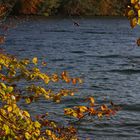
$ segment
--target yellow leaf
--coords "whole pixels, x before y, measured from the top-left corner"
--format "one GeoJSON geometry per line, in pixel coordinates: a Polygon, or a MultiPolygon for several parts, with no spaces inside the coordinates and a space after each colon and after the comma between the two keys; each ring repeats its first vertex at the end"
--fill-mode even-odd
{"type": "Polygon", "coordinates": [[[140,17],[140,10],[138,10],[138,17],[140,17]]]}
{"type": "Polygon", "coordinates": [[[27,104],[30,104],[31,102],[30,98],[26,98],[25,100],[27,104]]]}
{"type": "Polygon", "coordinates": [[[99,119],[100,118],[103,116],[101,112],[99,112],[98,115],[99,119]]]}
{"type": "Polygon", "coordinates": [[[51,126],[54,128],[57,128],[57,125],[53,122],[51,122],[51,126]]]}
{"type": "Polygon", "coordinates": [[[0,109],[0,110],[3,116],[4,114],[5,116],[6,112],[4,109],[0,109]]]}
{"type": "Polygon", "coordinates": [[[64,114],[67,115],[69,115],[73,113],[73,110],[70,108],[65,108],[64,110],[64,114]]]}
{"type": "Polygon", "coordinates": [[[137,0],[131,0],[131,3],[134,4],[139,1],[137,0]]]}
{"type": "Polygon", "coordinates": [[[16,110],[17,106],[16,104],[12,104],[13,111],[14,110],[16,110]]]}
{"type": "Polygon", "coordinates": [[[2,87],[2,88],[6,89],[6,85],[4,83],[0,83],[0,84],[2,87]]]}
{"type": "Polygon", "coordinates": [[[30,117],[30,115],[27,111],[23,111],[23,113],[26,117],[30,117]]]}
{"type": "Polygon", "coordinates": [[[77,79],[80,85],[81,84],[83,83],[83,80],[80,78],[77,79]]]}
{"type": "Polygon", "coordinates": [[[140,26],[140,18],[139,16],[137,24],[139,24],[140,26]]]}
{"type": "Polygon", "coordinates": [[[78,115],[75,111],[74,113],[73,111],[72,116],[77,118],[78,116],[78,115]]]}
{"type": "Polygon", "coordinates": [[[89,97],[90,102],[91,102],[93,105],[95,101],[93,97],[89,97]]]}
{"type": "Polygon", "coordinates": [[[12,107],[10,106],[7,108],[8,112],[11,112],[12,111],[12,107]]]}
{"type": "Polygon", "coordinates": [[[13,91],[13,87],[9,86],[6,91],[9,93],[11,93],[13,91]]]}
{"type": "Polygon", "coordinates": [[[41,92],[45,94],[47,94],[46,90],[44,88],[40,88],[41,92]]]}
{"type": "Polygon", "coordinates": [[[134,10],[130,9],[129,9],[127,13],[128,18],[131,18],[135,16],[135,14],[134,10]]]}
{"type": "Polygon", "coordinates": [[[80,106],[79,109],[80,112],[86,112],[88,110],[86,106],[80,106]]]}
{"type": "Polygon", "coordinates": [[[3,127],[3,128],[5,131],[6,135],[9,134],[10,134],[10,129],[8,125],[4,124],[3,127]]]}
{"type": "Polygon", "coordinates": [[[137,24],[137,18],[133,18],[130,20],[130,24],[133,29],[137,24]]]}
{"type": "Polygon", "coordinates": [[[31,139],[31,135],[27,132],[25,133],[25,137],[27,140],[31,139]]]}
{"type": "Polygon", "coordinates": [[[44,74],[38,74],[39,77],[43,80],[44,80],[45,83],[48,84],[50,80],[49,76],[43,73],[44,74]]]}
{"type": "Polygon", "coordinates": [[[134,6],[135,10],[139,10],[140,8],[139,2],[138,4],[137,2],[134,6]]]}
{"type": "Polygon", "coordinates": [[[51,130],[46,130],[46,134],[49,136],[53,135],[52,134],[51,130]]]}
{"type": "Polygon", "coordinates": [[[58,82],[59,80],[59,79],[58,75],[54,73],[52,76],[51,80],[54,82],[58,82]]]}
{"type": "Polygon", "coordinates": [[[41,135],[40,134],[40,130],[38,129],[36,129],[34,134],[37,136],[41,135]]]}
{"type": "Polygon", "coordinates": [[[36,65],[37,65],[38,59],[39,58],[35,57],[32,59],[32,62],[36,65]]]}
{"type": "Polygon", "coordinates": [[[36,128],[40,128],[41,124],[37,121],[35,121],[34,125],[36,128]]]}

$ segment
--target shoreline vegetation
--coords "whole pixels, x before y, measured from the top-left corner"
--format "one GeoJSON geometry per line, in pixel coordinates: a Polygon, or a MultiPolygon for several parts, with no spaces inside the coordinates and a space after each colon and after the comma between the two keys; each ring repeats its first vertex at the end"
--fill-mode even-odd
{"type": "Polygon", "coordinates": [[[54,17],[58,16],[63,16],[67,17],[74,16],[78,17],[83,16],[87,17],[102,16],[123,16],[124,14],[125,7],[129,4],[128,0],[124,0],[120,1],[116,0],[109,1],[111,0],[29,0],[31,1],[23,0],[2,0],[0,3],[0,7],[4,7],[0,9],[2,9],[2,11],[0,11],[0,19],[6,15],[6,16],[10,14],[11,15],[30,15],[49,16],[54,16],[54,17]]]}

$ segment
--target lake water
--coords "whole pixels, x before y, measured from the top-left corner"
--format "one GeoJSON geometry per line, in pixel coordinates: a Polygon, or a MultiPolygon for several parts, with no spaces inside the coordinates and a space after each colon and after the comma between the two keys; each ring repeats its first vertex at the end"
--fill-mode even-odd
{"type": "MultiPolygon", "coordinates": [[[[62,103],[58,104],[45,101],[42,98],[37,105],[31,105],[30,108],[33,112],[42,112],[47,111],[52,113],[54,118],[58,117],[57,121],[66,123],[67,117],[63,117],[63,108],[78,105],[83,103],[83,99],[89,96],[94,96],[97,102],[101,103],[106,97],[106,102],[111,100],[122,107],[122,110],[117,113],[117,115],[109,120],[98,121],[96,118],[91,121],[83,120],[78,126],[81,139],[90,138],[93,140],[140,140],[140,48],[136,46],[135,41],[140,36],[140,29],[138,28],[131,30],[127,19],[119,18],[110,18],[76,19],[80,23],[79,27],[73,25],[72,19],[53,19],[37,18],[33,19],[31,18],[26,22],[17,26],[16,28],[9,31],[6,43],[3,46],[7,52],[15,55],[21,58],[37,56],[40,60],[44,60],[48,62],[48,67],[45,71],[61,73],[64,70],[68,70],[71,76],[80,76],[84,78],[84,82],[83,86],[80,86],[79,92],[76,96],[63,99],[62,103]]],[[[57,85],[52,87],[57,89],[57,85]]]]}

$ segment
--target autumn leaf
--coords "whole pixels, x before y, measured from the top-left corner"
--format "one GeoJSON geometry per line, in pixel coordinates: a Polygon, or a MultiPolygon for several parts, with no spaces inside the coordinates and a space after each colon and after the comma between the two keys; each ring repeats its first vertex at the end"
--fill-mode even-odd
{"type": "Polygon", "coordinates": [[[26,111],[23,111],[23,113],[25,116],[30,118],[30,114],[26,111]]]}
{"type": "Polygon", "coordinates": [[[13,110],[12,106],[8,106],[7,111],[10,112],[13,110]]]}
{"type": "Polygon", "coordinates": [[[103,115],[100,111],[98,114],[98,118],[102,118],[103,116],[103,115]]]}
{"type": "Polygon", "coordinates": [[[0,44],[3,44],[5,41],[6,37],[4,36],[0,36],[0,44]]]}
{"type": "Polygon", "coordinates": [[[41,124],[37,121],[35,121],[34,125],[36,128],[40,128],[41,126],[41,124]]]}
{"type": "Polygon", "coordinates": [[[137,40],[137,45],[140,46],[140,38],[138,39],[137,40]]]}
{"type": "Polygon", "coordinates": [[[30,140],[32,136],[31,137],[31,133],[30,135],[27,131],[25,134],[25,138],[28,140],[30,140]]]}
{"type": "Polygon", "coordinates": [[[35,56],[32,60],[32,61],[36,66],[38,62],[38,58],[36,57],[35,56]]]}
{"type": "Polygon", "coordinates": [[[75,78],[73,78],[71,79],[73,84],[75,85],[77,83],[77,79],[75,78]]]}
{"type": "Polygon", "coordinates": [[[134,4],[138,2],[138,0],[131,0],[131,3],[134,4]]]}
{"type": "Polygon", "coordinates": [[[79,106],[79,111],[82,112],[82,113],[87,111],[88,110],[86,106],[79,106]]]}
{"type": "Polygon", "coordinates": [[[133,29],[137,24],[137,18],[133,18],[131,19],[130,20],[130,24],[133,29]]]}
{"type": "Polygon", "coordinates": [[[101,108],[102,111],[107,111],[108,109],[109,108],[105,105],[102,105],[101,108]]]}

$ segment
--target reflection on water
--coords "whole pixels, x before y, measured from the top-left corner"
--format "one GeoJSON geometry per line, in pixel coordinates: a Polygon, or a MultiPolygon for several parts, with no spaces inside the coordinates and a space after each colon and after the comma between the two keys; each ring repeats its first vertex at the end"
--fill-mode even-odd
{"type": "Polygon", "coordinates": [[[113,18],[115,19],[107,18],[97,18],[93,19],[79,19],[80,27],[75,27],[70,19],[31,19],[23,25],[18,26],[17,28],[9,32],[9,36],[7,42],[3,47],[9,52],[21,58],[37,56],[40,60],[44,60],[48,62],[48,70],[52,72],[60,72],[64,70],[69,71],[72,76],[81,76],[85,78],[85,82],[82,88],[80,86],[80,99],[78,95],[72,98],[64,99],[60,105],[56,105],[55,103],[47,102],[41,99],[37,106],[33,105],[31,106],[31,110],[40,112],[47,111],[55,113],[54,117],[58,117],[60,121],[65,121],[69,118],[63,118],[63,113],[62,108],[69,107],[82,103],[83,99],[89,95],[95,96],[99,102],[102,102],[105,96],[107,101],[113,100],[113,101],[121,106],[122,110],[113,118],[109,120],[98,121],[97,119],[91,121],[84,120],[78,126],[80,130],[79,132],[82,139],[89,137],[96,140],[119,140],[117,139],[126,140],[138,140],[140,136],[140,95],[139,91],[140,87],[140,48],[136,47],[135,40],[138,37],[139,31],[130,29],[128,21],[124,19],[113,18]]]}

